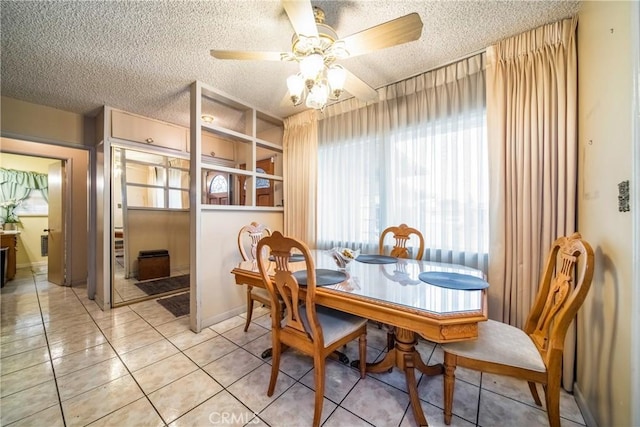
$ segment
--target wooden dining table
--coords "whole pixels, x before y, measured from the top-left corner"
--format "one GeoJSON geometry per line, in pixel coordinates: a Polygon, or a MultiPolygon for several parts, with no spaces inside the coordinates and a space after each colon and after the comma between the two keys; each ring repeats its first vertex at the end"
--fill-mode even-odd
{"type": "MultiPolygon", "coordinates": [[[[382,264],[364,263],[356,260],[349,263],[344,271],[348,279],[337,284],[316,288],[316,304],[347,312],[393,326],[395,331],[395,347],[379,362],[367,364],[367,372],[382,373],[396,367],[404,371],[413,414],[418,426],[428,425],[419,400],[415,373],[415,369],[428,376],[443,374],[443,364],[426,365],[415,347],[419,335],[430,341],[441,343],[473,339],[478,336],[478,323],[487,320],[487,290],[463,290],[433,285],[420,280],[419,275],[424,272],[445,272],[462,274],[483,278],[482,271],[460,265],[397,258],[394,263],[382,264]]],[[[265,287],[255,261],[245,261],[232,270],[237,284],[265,287]]],[[[312,250],[316,269],[326,269],[339,270],[329,251],[312,250]]],[[[305,268],[304,262],[289,263],[292,270],[305,268]]]]}

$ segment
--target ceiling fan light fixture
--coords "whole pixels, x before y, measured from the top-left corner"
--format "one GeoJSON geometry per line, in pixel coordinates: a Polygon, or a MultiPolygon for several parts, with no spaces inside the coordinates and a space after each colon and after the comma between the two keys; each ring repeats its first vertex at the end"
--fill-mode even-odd
{"type": "Polygon", "coordinates": [[[422,34],[423,23],[418,13],[411,13],[352,34],[344,38],[340,38],[334,29],[325,23],[325,15],[321,8],[313,7],[309,0],[282,0],[282,5],[294,29],[290,52],[264,52],[211,50],[211,56],[220,59],[263,60],[298,62],[300,72],[286,80],[293,105],[299,105],[303,103],[312,108],[323,110],[328,100],[337,100],[345,91],[363,102],[372,102],[380,98],[377,91],[359,78],[346,70],[335,66],[335,62],[352,56],[356,56],[418,40],[422,34]]]}
{"type": "Polygon", "coordinates": [[[324,68],[324,59],[322,55],[318,53],[313,53],[303,58],[300,62],[300,71],[304,79],[308,89],[311,89],[314,83],[318,78],[324,68]]]}
{"type": "Polygon", "coordinates": [[[302,99],[302,95],[304,91],[305,85],[304,80],[300,74],[296,74],[288,77],[287,80],[287,85],[291,99],[294,105],[295,106],[300,104],[302,99]]]}
{"type": "Polygon", "coordinates": [[[333,99],[338,99],[343,92],[344,86],[346,79],[346,70],[342,66],[338,65],[333,65],[327,69],[327,80],[329,85],[330,91],[330,97],[333,99]]]}
{"type": "Polygon", "coordinates": [[[301,35],[294,34],[292,44],[292,53],[297,57],[304,57],[314,52],[319,46],[319,39],[316,37],[308,37],[301,35]]]}
{"type": "Polygon", "coordinates": [[[347,49],[345,41],[339,40],[331,45],[329,49],[325,52],[325,56],[333,58],[332,60],[348,58],[350,54],[347,49]]]}
{"type": "Polygon", "coordinates": [[[323,110],[327,103],[328,99],[328,89],[327,84],[319,83],[314,86],[310,90],[306,98],[306,106],[313,109],[323,110]]]}

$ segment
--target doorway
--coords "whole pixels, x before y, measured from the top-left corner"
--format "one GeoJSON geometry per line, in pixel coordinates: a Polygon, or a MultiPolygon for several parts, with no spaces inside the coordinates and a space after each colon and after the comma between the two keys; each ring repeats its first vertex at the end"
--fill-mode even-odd
{"type": "MultiPolygon", "coordinates": [[[[1,155],[17,155],[25,157],[31,165],[39,159],[48,159],[49,164],[56,162],[61,166],[65,165],[63,179],[61,174],[62,207],[66,210],[60,215],[65,226],[63,230],[59,226],[60,234],[54,244],[59,244],[61,256],[60,260],[62,276],[61,285],[70,286],[87,286],[89,274],[88,262],[91,249],[88,238],[89,232],[88,221],[89,215],[88,200],[90,185],[89,172],[89,150],[82,148],[73,148],[51,144],[2,137],[0,141],[2,149],[1,155]]],[[[25,240],[30,232],[34,241],[32,252],[29,253],[30,263],[34,262],[35,253],[41,254],[42,235],[48,235],[44,230],[54,228],[49,226],[49,211],[46,215],[40,214],[37,224],[31,224],[32,216],[27,216],[20,219],[29,222],[23,229],[25,240]]],[[[48,275],[48,268],[51,261],[51,241],[49,241],[49,255],[36,266],[39,273],[48,275]]],[[[18,245],[19,252],[28,252],[18,245]]],[[[88,292],[88,297],[92,300],[94,295],[88,292]]],[[[4,160],[2,166],[7,167],[4,160]]]]}
{"type": "MultiPolygon", "coordinates": [[[[258,178],[256,181],[256,206],[274,206],[274,197],[273,186],[270,180],[262,178],[258,178]]],[[[256,161],[256,172],[272,175],[274,174],[274,161],[270,158],[256,161]]]]}
{"type": "MultiPolygon", "coordinates": [[[[266,178],[256,178],[255,182],[256,206],[269,207],[274,206],[274,188],[275,182],[266,178]]],[[[263,174],[272,175],[274,174],[274,160],[272,156],[264,159],[256,161],[256,172],[263,174]]],[[[241,196],[240,205],[247,205],[247,188],[246,177],[240,176],[239,180],[241,192],[241,196]]],[[[240,165],[240,169],[246,169],[246,164],[240,165]]]]}
{"type": "Polygon", "coordinates": [[[188,290],[189,258],[189,161],[161,153],[111,145],[111,231],[110,235],[111,273],[111,306],[116,307],[181,292],[188,290]]]}
{"type": "MultiPolygon", "coordinates": [[[[0,188],[0,202],[17,205],[12,210],[12,220],[19,221],[11,225],[16,229],[15,241],[18,247],[10,259],[12,264],[9,270],[12,274],[16,268],[29,268],[35,275],[44,275],[48,281],[60,285],[66,285],[65,272],[64,213],[64,165],[65,161],[48,157],[30,156],[8,153],[0,153],[0,165],[4,178],[0,188]]],[[[2,215],[7,216],[6,207],[2,215]]],[[[7,278],[13,278],[11,273],[7,278]]]]}

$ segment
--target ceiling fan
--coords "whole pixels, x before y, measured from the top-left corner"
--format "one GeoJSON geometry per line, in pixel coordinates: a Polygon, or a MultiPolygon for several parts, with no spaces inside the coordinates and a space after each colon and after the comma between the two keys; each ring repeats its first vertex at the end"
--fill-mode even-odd
{"type": "Polygon", "coordinates": [[[300,105],[305,97],[307,107],[323,110],[329,100],[338,100],[343,90],[365,102],[376,100],[378,96],[376,90],[341,66],[335,61],[416,40],[421,36],[423,24],[417,13],[411,13],[340,39],[332,27],[324,23],[324,11],[318,7],[312,7],[310,0],[281,0],[282,5],[295,31],[290,52],[237,51],[233,50],[210,50],[211,55],[218,59],[292,61],[299,62],[300,72],[291,76],[286,80],[292,105],[300,105]]]}

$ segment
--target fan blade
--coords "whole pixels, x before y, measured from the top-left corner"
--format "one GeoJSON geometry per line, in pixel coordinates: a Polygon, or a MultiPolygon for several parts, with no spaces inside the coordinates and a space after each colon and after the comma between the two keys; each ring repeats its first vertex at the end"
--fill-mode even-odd
{"type": "Polygon", "coordinates": [[[347,70],[346,70],[346,78],[344,86],[344,89],[351,94],[362,101],[367,102],[374,101],[378,100],[378,94],[376,90],[347,70]]]}
{"type": "Polygon", "coordinates": [[[359,32],[341,39],[345,44],[350,57],[367,53],[372,51],[389,47],[420,39],[423,24],[418,13],[412,13],[407,15],[384,23],[359,32]]]}
{"type": "Polygon", "coordinates": [[[210,53],[212,56],[218,59],[250,60],[262,60],[281,61],[282,57],[282,53],[278,52],[243,51],[219,50],[211,50],[210,53]]]}
{"type": "Polygon", "coordinates": [[[296,34],[308,37],[318,37],[318,32],[312,7],[309,0],[282,0],[282,5],[289,18],[296,33],[296,34]]]}

